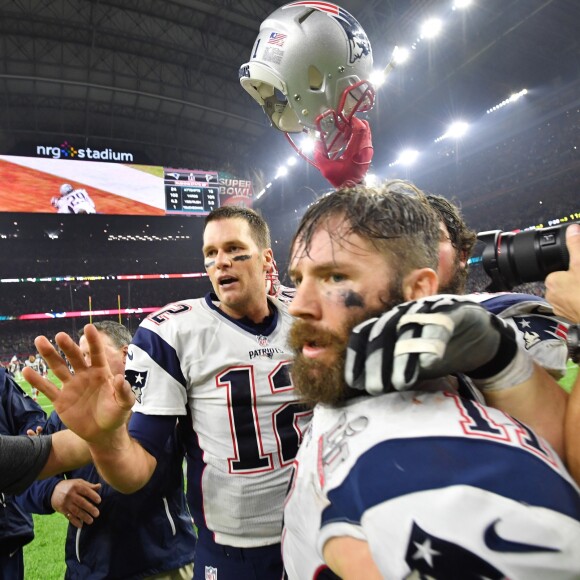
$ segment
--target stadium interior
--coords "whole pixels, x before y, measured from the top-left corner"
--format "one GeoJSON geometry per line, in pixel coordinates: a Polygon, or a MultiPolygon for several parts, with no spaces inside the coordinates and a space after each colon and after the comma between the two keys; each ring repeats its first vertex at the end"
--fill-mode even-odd
{"type": "MultiPolygon", "coordinates": [[[[36,144],[59,143],[66,139],[89,147],[133,151],[138,164],[227,172],[253,182],[253,206],[265,216],[273,233],[273,248],[284,284],[289,240],[306,206],[331,188],[327,182],[290,148],[283,134],[271,128],[261,109],[240,87],[237,69],[248,60],[261,20],[285,2],[272,0],[95,0],[31,0],[27,2],[0,1],[0,86],[2,110],[0,117],[0,154],[25,156],[36,144]]],[[[342,0],[340,4],[358,19],[371,41],[376,70],[385,70],[396,47],[409,47],[410,59],[396,66],[377,89],[376,107],[364,116],[372,127],[374,154],[369,179],[408,178],[426,191],[443,195],[459,203],[470,227],[478,231],[494,229],[513,230],[552,225],[580,217],[580,3],[575,0],[475,0],[463,10],[451,0],[342,0]],[[428,18],[441,18],[441,32],[433,39],[419,29],[428,18]],[[451,122],[466,122],[468,131],[458,139],[448,131],[451,122]],[[405,162],[409,155],[417,157],[412,165],[405,162]]],[[[201,296],[210,289],[200,254],[203,220],[201,216],[66,215],[36,211],[31,213],[0,212],[0,362],[34,353],[33,337],[40,333],[52,336],[61,329],[74,334],[95,315],[63,318],[59,312],[112,310],[117,320],[117,308],[138,309],[122,318],[133,331],[144,315],[140,308],[161,306],[173,300],[201,296]],[[51,318],[18,319],[29,313],[53,313],[51,318]],[[168,274],[199,274],[195,277],[166,278],[168,274]]],[[[484,289],[487,283],[483,269],[473,266],[472,289],[484,289]]],[[[541,286],[526,289],[541,293],[541,286]]]]}

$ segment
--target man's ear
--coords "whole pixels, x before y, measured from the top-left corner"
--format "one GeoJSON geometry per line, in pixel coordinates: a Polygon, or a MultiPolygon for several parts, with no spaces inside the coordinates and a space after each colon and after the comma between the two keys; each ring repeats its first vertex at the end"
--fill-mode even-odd
{"type": "Polygon", "coordinates": [[[269,249],[263,250],[264,266],[264,272],[269,272],[273,264],[274,259],[273,257],[273,253],[272,249],[268,248],[269,249]]]}
{"type": "Polygon", "coordinates": [[[439,282],[437,273],[432,268],[420,268],[413,271],[404,278],[403,283],[403,296],[406,301],[415,300],[436,294],[438,290],[438,286],[439,282]]]}
{"type": "Polygon", "coordinates": [[[123,365],[124,363],[125,365],[128,352],[129,346],[127,345],[123,345],[122,350],[121,348],[123,355],[123,365]]]}

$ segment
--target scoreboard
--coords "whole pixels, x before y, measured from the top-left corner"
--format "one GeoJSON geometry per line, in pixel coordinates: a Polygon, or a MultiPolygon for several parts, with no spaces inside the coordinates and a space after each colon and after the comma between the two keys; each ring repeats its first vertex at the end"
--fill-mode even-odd
{"type": "Polygon", "coordinates": [[[194,170],[175,169],[165,168],[164,173],[164,182],[166,209],[166,214],[183,215],[204,215],[219,207],[219,185],[218,172],[194,170]]]}

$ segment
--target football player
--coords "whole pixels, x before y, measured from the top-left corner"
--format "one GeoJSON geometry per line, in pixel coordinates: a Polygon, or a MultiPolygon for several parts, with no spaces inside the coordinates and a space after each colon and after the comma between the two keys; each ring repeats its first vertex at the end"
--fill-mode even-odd
{"type": "Polygon", "coordinates": [[[95,204],[86,190],[80,188],[76,189],[71,185],[66,183],[61,185],[60,190],[60,196],[51,198],[51,205],[57,209],[57,213],[82,214],[96,214],[95,204]]]}
{"type": "Polygon", "coordinates": [[[437,290],[438,217],[416,197],[386,189],[380,190],[342,190],[321,199],[307,210],[292,244],[290,271],[298,291],[289,309],[296,319],[289,338],[296,355],[293,374],[295,386],[304,399],[315,404],[313,419],[296,459],[296,469],[285,508],[284,561],[290,579],[323,578],[329,568],[340,577],[388,578],[573,578],[578,572],[577,544],[580,540],[580,491],[549,444],[522,423],[484,405],[470,388],[473,382],[482,390],[510,391],[544,379],[529,355],[517,345],[514,329],[476,303],[451,295],[432,296],[437,290]]]}

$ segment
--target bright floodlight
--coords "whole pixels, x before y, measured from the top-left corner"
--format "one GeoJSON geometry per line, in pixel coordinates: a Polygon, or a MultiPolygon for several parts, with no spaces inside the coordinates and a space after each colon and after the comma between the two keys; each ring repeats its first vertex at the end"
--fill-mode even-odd
{"type": "Polygon", "coordinates": [[[292,156],[293,157],[289,157],[287,161],[287,165],[291,167],[295,165],[297,162],[296,157],[292,156]]]}
{"type": "Polygon", "coordinates": [[[513,103],[519,100],[523,96],[527,94],[527,89],[523,89],[517,93],[512,94],[508,99],[506,99],[497,105],[486,111],[487,115],[504,107],[509,104],[513,103]]]}
{"type": "Polygon", "coordinates": [[[397,159],[396,163],[405,166],[409,166],[413,164],[416,160],[419,154],[418,150],[411,149],[407,149],[402,151],[397,159]]]}
{"type": "Polygon", "coordinates": [[[378,182],[378,177],[376,174],[368,173],[367,174],[364,179],[365,184],[370,187],[371,187],[375,186],[378,182]]]}
{"type": "Polygon", "coordinates": [[[275,179],[278,179],[279,177],[283,177],[287,175],[288,173],[288,169],[286,166],[282,166],[280,167],[279,167],[275,176],[275,179]]]}
{"type": "Polygon", "coordinates": [[[472,0],[455,0],[453,6],[453,10],[460,9],[464,9],[468,7],[472,4],[472,0]]]}
{"type": "Polygon", "coordinates": [[[430,39],[435,37],[441,32],[442,28],[442,20],[435,18],[431,18],[426,21],[422,24],[420,31],[420,38],[430,39]]]}
{"type": "Polygon", "coordinates": [[[373,86],[377,88],[381,86],[385,81],[385,75],[383,70],[374,70],[370,73],[369,77],[369,81],[373,84],[373,86]]]}
{"type": "Polygon", "coordinates": [[[311,153],[314,149],[315,145],[315,141],[313,137],[309,136],[305,136],[302,141],[300,147],[301,152],[304,153],[311,153]]]}
{"type": "Polygon", "coordinates": [[[446,134],[447,137],[458,139],[464,136],[468,129],[468,124],[463,121],[458,121],[451,124],[446,134]]]}
{"type": "Polygon", "coordinates": [[[408,60],[410,56],[410,52],[408,48],[404,47],[395,46],[392,57],[393,61],[397,64],[402,64],[408,60]]]}

